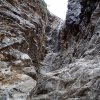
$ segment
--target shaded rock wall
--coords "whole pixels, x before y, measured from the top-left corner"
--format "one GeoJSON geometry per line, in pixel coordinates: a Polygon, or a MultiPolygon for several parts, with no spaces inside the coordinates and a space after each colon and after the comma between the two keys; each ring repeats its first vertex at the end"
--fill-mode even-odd
{"type": "Polygon", "coordinates": [[[65,27],[63,31],[64,31],[61,37],[62,43],[67,50],[71,49],[71,48],[73,49],[72,52],[71,51],[73,57],[80,58],[81,56],[85,56],[86,51],[89,50],[87,51],[92,51],[91,53],[95,52],[95,54],[95,56],[100,54],[98,53],[100,52],[96,52],[94,51],[97,49],[93,50],[93,49],[100,43],[95,41],[99,41],[99,33],[98,29],[99,15],[100,11],[99,13],[99,2],[98,0],[94,1],[90,0],[86,1],[88,0],[79,0],[75,1],[73,0],[69,0],[68,11],[66,18],[66,22],[65,27]]]}

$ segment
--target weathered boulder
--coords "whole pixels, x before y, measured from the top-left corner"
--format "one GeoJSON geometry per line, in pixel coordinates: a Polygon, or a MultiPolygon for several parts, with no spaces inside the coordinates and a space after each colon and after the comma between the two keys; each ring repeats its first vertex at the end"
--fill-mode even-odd
{"type": "Polygon", "coordinates": [[[29,96],[30,98],[30,93],[33,88],[35,88],[36,84],[36,81],[34,80],[30,77],[24,74],[18,74],[18,72],[13,72],[11,73],[10,74],[10,75],[4,78],[0,83],[0,100],[28,100],[29,96]]]}

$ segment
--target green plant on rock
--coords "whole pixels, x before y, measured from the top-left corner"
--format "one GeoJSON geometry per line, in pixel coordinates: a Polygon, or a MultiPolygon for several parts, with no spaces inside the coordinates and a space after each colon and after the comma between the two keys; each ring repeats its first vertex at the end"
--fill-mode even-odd
{"type": "Polygon", "coordinates": [[[45,7],[47,8],[47,5],[44,0],[39,0],[39,3],[45,7]]]}
{"type": "Polygon", "coordinates": [[[45,0],[39,0],[39,4],[40,8],[41,11],[44,16],[47,14],[47,4],[43,1],[45,0]]]}

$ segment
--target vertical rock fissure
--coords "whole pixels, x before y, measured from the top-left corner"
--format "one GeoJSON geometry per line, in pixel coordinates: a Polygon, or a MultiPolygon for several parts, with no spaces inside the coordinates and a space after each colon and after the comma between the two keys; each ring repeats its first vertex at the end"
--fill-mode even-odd
{"type": "Polygon", "coordinates": [[[61,27],[63,23],[63,21],[60,21],[58,27],[56,28],[57,32],[55,39],[55,41],[54,52],[58,52],[60,49],[60,33],[61,27]]]}

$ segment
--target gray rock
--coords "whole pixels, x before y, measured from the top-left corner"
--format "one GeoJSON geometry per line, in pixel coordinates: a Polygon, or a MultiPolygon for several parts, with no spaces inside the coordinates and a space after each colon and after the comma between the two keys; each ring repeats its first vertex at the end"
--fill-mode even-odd
{"type": "Polygon", "coordinates": [[[27,75],[31,77],[35,80],[37,80],[37,74],[35,69],[33,65],[32,67],[25,67],[23,70],[23,72],[27,75]]]}

